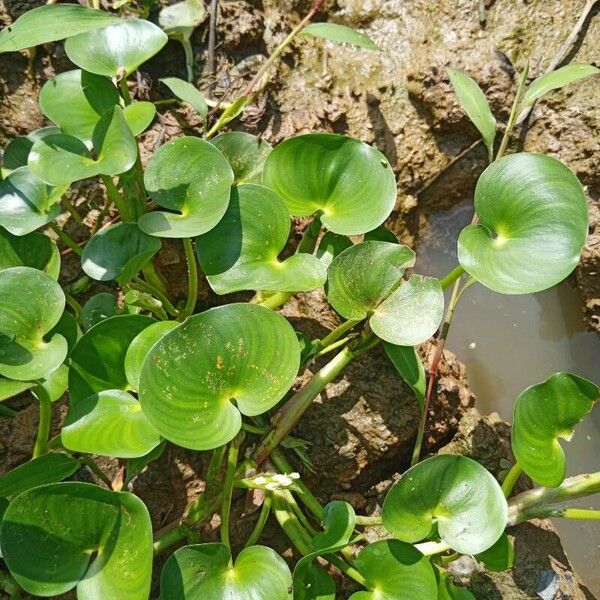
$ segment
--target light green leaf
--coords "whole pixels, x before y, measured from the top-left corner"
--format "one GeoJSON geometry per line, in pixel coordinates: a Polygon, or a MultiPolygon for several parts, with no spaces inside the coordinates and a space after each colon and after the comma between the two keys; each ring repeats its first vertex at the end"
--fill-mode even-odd
{"type": "Polygon", "coordinates": [[[310,23],[301,30],[300,35],[307,35],[326,39],[338,43],[346,43],[369,50],[376,51],[381,50],[369,37],[349,27],[332,23],[321,22],[319,23],[310,23]]]}
{"type": "Polygon", "coordinates": [[[386,354],[404,381],[411,387],[414,392],[420,407],[423,409],[426,389],[426,378],[424,366],[413,346],[401,346],[385,342],[383,343],[386,354]]]}
{"type": "Polygon", "coordinates": [[[323,520],[324,531],[314,535],[312,542],[312,547],[313,551],[322,551],[332,547],[336,547],[348,544],[353,533],[355,525],[356,519],[354,510],[350,504],[346,502],[338,500],[330,501],[324,508],[322,521],[323,520]]]}
{"type": "Polygon", "coordinates": [[[64,482],[36,487],[17,496],[7,508],[0,529],[0,541],[5,562],[18,583],[30,594],[55,597],[77,587],[77,597],[81,600],[115,599],[124,600],[147,600],[150,592],[152,565],[152,529],[148,510],[140,499],[126,492],[112,492],[94,485],[76,482],[64,482]]]}
{"type": "Polygon", "coordinates": [[[307,216],[316,212],[320,213],[323,225],[335,233],[349,235],[362,234],[382,224],[392,211],[396,200],[396,185],[393,172],[386,158],[377,150],[356,139],[334,134],[309,134],[291,138],[278,145],[267,158],[263,172],[263,183],[272,189],[284,199],[293,216],[307,216]]]}
{"type": "Polygon", "coordinates": [[[138,102],[134,102],[126,106],[123,110],[124,116],[134,136],[137,136],[144,132],[151,124],[156,114],[156,106],[151,102],[142,101],[138,102]]]}
{"type": "Polygon", "coordinates": [[[242,290],[282,291],[286,292],[309,291],[322,286],[327,278],[326,270],[317,257],[304,253],[296,254],[282,261],[278,257],[286,245],[291,225],[289,213],[285,204],[271,189],[254,184],[247,184],[232,188],[228,209],[224,216],[212,230],[197,239],[197,252],[201,267],[214,291],[220,295],[242,290]]]}
{"type": "Polygon", "coordinates": [[[503,294],[524,294],[544,290],[560,282],[571,273],[578,263],[588,230],[588,211],[583,188],[573,173],[560,161],[541,154],[518,153],[501,158],[490,165],[479,178],[475,193],[475,209],[479,219],[479,225],[469,225],[461,232],[458,242],[458,259],[466,272],[488,288],[503,294]]]}
{"type": "Polygon", "coordinates": [[[65,51],[70,60],[79,67],[89,72],[110,77],[124,77],[135,71],[138,67],[160,51],[167,41],[167,36],[160,28],[148,21],[136,19],[130,19],[109,25],[101,29],[82,33],[69,38],[65,43],[65,51]]]}
{"type": "Polygon", "coordinates": [[[556,70],[541,76],[532,82],[527,88],[522,98],[520,106],[521,110],[532,105],[535,101],[553,90],[559,89],[572,83],[596,74],[600,73],[600,69],[591,65],[583,64],[570,64],[556,70]]]}
{"type": "Polygon", "coordinates": [[[273,549],[262,546],[251,546],[242,550],[233,564],[230,550],[224,544],[209,543],[182,547],[176,551],[166,562],[161,575],[161,600],[256,600],[260,599],[277,600],[291,600],[290,592],[292,580],[289,569],[285,561],[273,549]]]}
{"type": "Polygon", "coordinates": [[[527,475],[540,485],[547,487],[555,487],[561,484],[566,474],[566,458],[558,439],[570,439],[577,424],[591,411],[594,404],[600,396],[600,389],[590,381],[570,373],[560,372],[554,374],[545,381],[531,386],[520,393],[515,402],[511,443],[515,458],[527,475]]]}
{"type": "Polygon", "coordinates": [[[163,337],[153,346],[142,367],[139,392],[142,408],[148,419],[163,437],[183,447],[198,450],[213,449],[228,442],[240,431],[242,414],[252,416],[262,414],[274,406],[290,388],[296,376],[300,361],[300,351],[294,331],[284,317],[266,308],[253,304],[229,304],[194,315],[163,337]]]}
{"type": "Polygon", "coordinates": [[[439,455],[427,459],[410,468],[392,487],[385,498],[382,515],[385,528],[398,539],[408,542],[416,542],[428,537],[435,524],[442,541],[462,554],[477,554],[491,547],[503,533],[506,525],[508,510],[507,503],[500,486],[491,474],[480,464],[466,457],[450,455],[439,455]]]}
{"type": "Polygon", "coordinates": [[[244,132],[228,132],[215,137],[211,142],[218,148],[227,159],[233,170],[235,178],[234,183],[238,185],[244,183],[260,183],[265,161],[272,150],[271,144],[262,139],[244,132]]]}
{"type": "Polygon", "coordinates": [[[144,214],[137,222],[142,231],[155,236],[176,238],[193,237],[210,231],[220,220],[226,212],[229,201],[230,189],[233,182],[233,173],[224,156],[210,142],[194,137],[180,137],[165,144],[149,159],[144,178],[148,192],[157,203],[170,211],[156,211],[144,214]]]}
{"type": "Polygon", "coordinates": [[[484,142],[490,153],[493,153],[493,147],[496,134],[496,121],[492,113],[487,100],[485,96],[475,81],[464,72],[449,68],[448,73],[451,83],[465,112],[481,134],[484,142]]]}
{"type": "Polygon", "coordinates": [[[19,394],[32,388],[34,384],[30,382],[26,382],[16,381],[9,379],[0,378],[0,402],[13,397],[19,394]]]}
{"type": "Polygon", "coordinates": [[[15,236],[0,227],[0,271],[9,268],[21,266],[28,266],[45,272],[56,281],[60,271],[60,255],[56,246],[49,237],[38,232],[34,232],[21,236],[15,236]]]}
{"type": "Polygon", "coordinates": [[[205,98],[195,86],[184,80],[174,77],[165,78],[159,80],[166,85],[177,98],[191,105],[203,121],[206,121],[208,110],[205,98]]]}
{"type": "Polygon", "coordinates": [[[27,165],[30,151],[36,141],[48,135],[53,135],[61,132],[57,126],[48,126],[34,131],[24,136],[18,137],[11,140],[4,150],[2,161],[4,168],[13,170],[27,165]]]}
{"type": "Polygon", "coordinates": [[[206,17],[206,10],[201,0],[186,0],[162,8],[159,14],[159,23],[166,33],[176,39],[181,39],[185,40],[189,39],[193,31],[206,17]]]}
{"type": "Polygon", "coordinates": [[[72,404],[66,416],[61,433],[61,440],[64,447],[70,450],[84,453],[123,458],[131,458],[144,456],[160,443],[160,436],[143,415],[139,401],[126,392],[118,390],[106,390],[72,404]]]}
{"type": "Polygon", "coordinates": [[[72,4],[54,4],[35,8],[24,13],[11,25],[0,31],[0,53],[20,50],[63,39],[80,33],[100,28],[120,20],[117,15],[72,4]]]}
{"type": "Polygon", "coordinates": [[[315,254],[327,269],[335,257],[342,252],[353,245],[352,241],[346,236],[335,234],[329,231],[328,230],[321,238],[315,254]]]}
{"type": "Polygon", "coordinates": [[[47,340],[43,337],[60,321],[65,305],[65,297],[58,283],[45,273],[30,267],[16,267],[0,271],[0,375],[12,379],[28,381],[41,378],[58,367],[67,355],[67,342],[62,335],[56,334],[47,340]]]}

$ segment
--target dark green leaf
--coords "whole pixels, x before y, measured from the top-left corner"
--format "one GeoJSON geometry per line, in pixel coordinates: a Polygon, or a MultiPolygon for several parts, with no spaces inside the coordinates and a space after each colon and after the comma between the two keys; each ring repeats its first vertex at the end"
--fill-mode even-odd
{"type": "Polygon", "coordinates": [[[92,297],[83,305],[80,316],[80,321],[84,330],[88,330],[94,325],[99,322],[118,313],[118,308],[117,299],[112,294],[105,292],[101,292],[92,297]]]}
{"type": "Polygon", "coordinates": [[[48,126],[34,131],[24,136],[15,138],[6,146],[2,160],[4,168],[14,170],[20,167],[27,165],[30,151],[36,141],[47,135],[52,135],[60,133],[60,129],[54,126],[48,126]]]}
{"type": "Polygon", "coordinates": [[[381,50],[369,37],[351,28],[342,25],[331,23],[321,22],[319,23],[312,23],[306,26],[301,30],[300,34],[323,38],[338,43],[346,43],[369,50],[376,51],[381,50]]]}
{"type": "Polygon", "coordinates": [[[343,501],[335,500],[330,502],[324,507],[323,516],[323,521],[324,531],[316,534],[312,541],[312,547],[313,551],[321,551],[328,548],[348,544],[354,530],[356,518],[354,510],[351,505],[343,501]]]}
{"type": "Polygon", "coordinates": [[[426,378],[424,366],[413,346],[398,346],[384,341],[384,348],[388,357],[402,378],[413,390],[421,408],[423,408],[426,388],[426,378]]]}
{"type": "Polygon", "coordinates": [[[445,574],[440,574],[440,577],[438,585],[438,593],[437,600],[477,600],[468,589],[461,587],[455,585],[451,577],[445,574]]]}
{"type": "Polygon", "coordinates": [[[514,546],[512,542],[504,532],[494,545],[482,553],[477,554],[475,557],[478,561],[482,561],[487,569],[494,572],[500,572],[505,571],[513,567],[515,555],[514,550],[514,546]]]}
{"type": "Polygon", "coordinates": [[[146,130],[152,122],[156,114],[156,106],[151,102],[142,101],[138,102],[134,102],[126,106],[123,111],[124,116],[134,136],[138,136],[146,130]]]}
{"type": "Polygon", "coordinates": [[[60,268],[60,255],[56,246],[49,237],[37,232],[33,232],[22,236],[15,236],[0,227],[0,271],[8,268],[20,266],[27,266],[44,271],[54,279],[58,279],[60,268]]]}
{"type": "Polygon", "coordinates": [[[328,231],[322,236],[315,254],[327,269],[335,257],[342,252],[353,245],[352,241],[346,236],[335,234],[328,231]]]}

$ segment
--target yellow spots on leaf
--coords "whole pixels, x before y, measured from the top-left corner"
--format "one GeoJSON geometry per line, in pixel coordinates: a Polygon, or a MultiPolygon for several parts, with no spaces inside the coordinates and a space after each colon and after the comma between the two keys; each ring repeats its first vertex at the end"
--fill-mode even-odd
{"type": "Polygon", "coordinates": [[[222,369],[223,367],[224,361],[222,356],[221,355],[217,355],[216,361],[216,365],[217,369],[222,369]]]}

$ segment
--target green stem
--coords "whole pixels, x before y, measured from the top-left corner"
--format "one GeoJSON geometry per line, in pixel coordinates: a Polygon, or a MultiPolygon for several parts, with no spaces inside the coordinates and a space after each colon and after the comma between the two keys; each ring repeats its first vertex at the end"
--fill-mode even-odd
{"type": "Polygon", "coordinates": [[[293,509],[291,502],[291,493],[287,490],[277,490],[272,493],[273,497],[272,503],[274,516],[285,533],[296,548],[302,555],[308,555],[311,551],[311,537],[303,527],[293,509]]]}
{"type": "Polygon", "coordinates": [[[122,77],[118,83],[120,92],[126,107],[132,103],[131,96],[127,85],[127,81],[126,77],[122,77]]]}
{"type": "Polygon", "coordinates": [[[223,488],[221,510],[221,522],[220,531],[222,543],[230,548],[230,539],[229,532],[232,497],[233,490],[240,444],[243,438],[243,433],[236,436],[230,445],[227,461],[227,468],[223,488]]]}
{"type": "Polygon", "coordinates": [[[133,279],[134,283],[130,286],[135,289],[137,288],[156,297],[160,301],[167,312],[172,316],[177,317],[179,312],[165,295],[161,291],[151,284],[143,280],[139,276],[134,276],[133,279]]]}
{"type": "Polygon", "coordinates": [[[59,239],[74,252],[78,255],[82,255],[82,250],[80,246],[54,222],[50,222],[48,225],[51,230],[55,232],[59,239]]]}
{"type": "Polygon", "coordinates": [[[65,194],[62,198],[61,203],[65,206],[72,217],[77,224],[81,225],[83,224],[83,220],[76,208],[70,200],[65,194]]]}
{"type": "Polygon", "coordinates": [[[563,518],[577,520],[600,520],[600,510],[586,509],[571,508],[563,509],[561,516],[563,518]]]}
{"type": "MultiPolygon", "coordinates": [[[[325,347],[314,355],[314,358],[317,358],[323,356],[332,352],[343,346],[356,337],[355,335],[350,335],[329,345],[325,347]]],[[[313,357],[309,356],[309,359],[313,357]]]]}
{"type": "Polygon", "coordinates": [[[68,292],[64,291],[66,303],[72,308],[75,313],[75,317],[78,319],[82,309],[82,307],[78,301],[70,294],[68,292]]]}
{"type": "Polygon", "coordinates": [[[348,320],[343,322],[334,329],[327,335],[315,344],[319,348],[323,349],[328,347],[334,343],[348,331],[352,329],[362,321],[360,320],[348,320]]]}
{"type": "Polygon", "coordinates": [[[415,544],[415,548],[419,550],[423,555],[427,556],[431,556],[445,552],[451,548],[444,542],[437,542],[431,541],[429,542],[424,542],[419,544],[415,544]]]}
{"type": "Polygon", "coordinates": [[[37,398],[39,402],[39,416],[37,436],[33,451],[33,458],[36,458],[48,452],[48,442],[50,430],[52,415],[51,399],[48,393],[44,387],[40,385],[36,385],[33,389],[33,393],[37,398]]]}
{"type": "Polygon", "coordinates": [[[185,525],[181,524],[166,532],[153,542],[153,551],[155,556],[163,552],[172,546],[187,538],[190,533],[190,529],[185,525]]]}
{"type": "Polygon", "coordinates": [[[442,289],[446,289],[461,277],[465,272],[461,265],[457,265],[457,266],[440,280],[440,284],[442,289]]]}
{"type": "Polygon", "coordinates": [[[313,219],[305,231],[297,247],[296,254],[303,253],[313,254],[321,228],[321,222],[319,213],[314,215],[313,219]]]}
{"type": "Polygon", "coordinates": [[[274,310],[286,303],[293,294],[289,292],[278,292],[269,296],[265,299],[257,303],[258,304],[265,307],[270,308],[274,310]]]}
{"type": "Polygon", "coordinates": [[[356,524],[359,525],[369,527],[373,527],[382,525],[383,521],[381,516],[360,516],[356,515],[356,524]]]}
{"type": "Polygon", "coordinates": [[[509,497],[515,485],[523,471],[517,461],[511,468],[507,474],[501,486],[505,496],[507,498],[509,497]]]}
{"type": "Polygon", "coordinates": [[[118,211],[123,222],[133,222],[135,219],[126,202],[120,194],[116,186],[113,181],[112,177],[105,175],[100,175],[101,179],[104,183],[109,200],[114,204],[118,211]]]}
{"type": "Polygon", "coordinates": [[[323,557],[323,558],[335,566],[341,571],[345,574],[364,587],[368,588],[367,582],[361,574],[353,567],[349,565],[344,561],[338,557],[334,555],[327,555],[323,557]]]}
{"type": "Polygon", "coordinates": [[[271,495],[267,492],[264,499],[259,517],[251,534],[244,546],[244,548],[254,545],[258,541],[268,519],[268,517],[271,511],[272,499],[271,495]]]}
{"type": "Polygon", "coordinates": [[[146,263],[142,269],[142,272],[148,284],[152,285],[154,289],[160,292],[162,296],[166,298],[167,290],[165,285],[160,275],[157,271],[153,262],[153,259],[152,259],[146,263]]]}
{"type": "Polygon", "coordinates": [[[187,265],[188,279],[188,293],[185,306],[180,315],[178,320],[182,321],[193,314],[197,302],[198,288],[198,271],[195,254],[191,239],[184,237],[183,242],[187,265]]]}
{"type": "Polygon", "coordinates": [[[194,63],[192,44],[191,46],[190,40],[184,37],[180,41],[182,45],[184,51],[186,66],[187,74],[187,78],[188,82],[193,82],[194,77],[193,74],[193,61],[194,63]]]}
{"type": "Polygon", "coordinates": [[[91,279],[88,275],[84,275],[71,284],[65,287],[64,290],[70,294],[76,296],[84,292],[90,287],[91,283],[91,279]]]}
{"type": "Polygon", "coordinates": [[[102,482],[106,484],[109,489],[112,489],[112,482],[110,479],[100,468],[92,459],[84,455],[78,457],[81,462],[86,465],[91,472],[99,478],[102,482]]]}

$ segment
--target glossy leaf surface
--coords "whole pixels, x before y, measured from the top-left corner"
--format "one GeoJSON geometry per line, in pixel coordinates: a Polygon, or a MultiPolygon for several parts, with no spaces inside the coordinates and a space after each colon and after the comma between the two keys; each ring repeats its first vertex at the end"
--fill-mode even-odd
{"type": "Polygon", "coordinates": [[[489,548],[498,540],[505,528],[508,508],[503,492],[494,477],[480,464],[466,457],[450,455],[439,455],[427,459],[409,469],[389,491],[384,502],[382,515],[385,528],[397,538],[407,542],[416,542],[426,538],[435,524],[441,539],[458,552],[466,554],[476,554],[489,548]]]}
{"type": "Polygon", "coordinates": [[[327,548],[348,544],[354,530],[356,520],[354,510],[350,504],[346,502],[338,500],[330,501],[324,508],[323,513],[323,521],[324,531],[314,535],[312,542],[312,547],[313,551],[323,550],[327,548]]]}
{"type": "Polygon", "coordinates": [[[304,27],[300,33],[302,35],[308,35],[325,39],[339,43],[346,43],[369,50],[375,51],[379,50],[378,46],[367,36],[351,28],[339,24],[323,22],[311,23],[304,27]]]}
{"type": "Polygon", "coordinates": [[[569,440],[573,434],[574,428],[592,409],[595,402],[600,396],[600,389],[590,381],[567,372],[560,372],[553,375],[543,382],[533,385],[521,392],[515,401],[511,439],[513,452],[519,464],[528,476],[541,486],[555,487],[561,484],[566,474],[566,461],[564,452],[559,442],[560,438],[569,440]]]}
{"type": "Polygon", "coordinates": [[[26,135],[15,138],[11,140],[4,150],[2,164],[4,168],[13,170],[27,165],[30,151],[36,141],[48,135],[60,133],[60,129],[55,126],[48,126],[33,131],[26,135]]]}
{"type": "Polygon", "coordinates": [[[192,84],[184,80],[174,77],[170,77],[160,79],[161,82],[167,86],[176,97],[192,106],[202,120],[206,120],[208,113],[208,106],[204,97],[200,91],[192,84]]]}
{"type": "Polygon", "coordinates": [[[490,165],[480,177],[475,190],[475,209],[479,219],[479,225],[469,225],[461,232],[458,242],[458,259],[463,268],[482,284],[496,292],[508,294],[524,294],[544,290],[558,283],[570,274],[577,264],[587,235],[588,225],[588,212],[583,188],[573,173],[561,162],[548,156],[538,154],[518,153],[501,158],[490,165]]]}
{"type": "Polygon", "coordinates": [[[299,366],[300,352],[295,333],[284,317],[266,308],[252,304],[229,304],[192,316],[153,346],[143,366],[140,381],[140,399],[144,412],[151,423],[163,437],[183,447],[199,450],[216,448],[232,439],[241,428],[241,414],[252,416],[261,414],[274,406],[288,390],[295,378],[299,366]]]}
{"type": "Polygon", "coordinates": [[[504,532],[494,545],[485,551],[476,555],[475,558],[479,561],[484,563],[486,569],[495,572],[500,572],[505,571],[513,567],[515,556],[514,544],[504,532]]]}
{"type": "Polygon", "coordinates": [[[117,300],[112,294],[105,292],[101,292],[90,298],[83,306],[80,315],[80,322],[84,330],[87,330],[100,321],[112,316],[116,315],[119,311],[117,300]]]}
{"type": "Polygon", "coordinates": [[[57,247],[48,236],[37,232],[33,232],[22,236],[15,236],[0,227],[0,271],[11,267],[26,266],[44,271],[54,279],[58,279],[60,268],[60,257],[57,247]]]}
{"type": "Polygon", "coordinates": [[[402,378],[413,390],[422,409],[423,407],[426,388],[426,376],[423,364],[413,346],[400,346],[384,342],[383,346],[388,357],[402,378]]]}
{"type": "Polygon", "coordinates": [[[265,161],[272,150],[272,146],[264,140],[253,135],[243,132],[229,132],[217,136],[211,142],[223,153],[233,170],[235,179],[234,183],[238,185],[244,183],[261,183],[261,179],[265,161]]]}
{"type": "Polygon", "coordinates": [[[293,216],[306,216],[321,211],[321,220],[324,226],[335,233],[350,235],[359,234],[369,231],[380,225],[390,215],[396,200],[396,186],[393,172],[388,162],[380,152],[358,140],[335,134],[309,134],[288,139],[277,146],[266,160],[263,173],[263,183],[272,189],[284,199],[293,216]]]}
{"type": "Polygon", "coordinates": [[[241,290],[255,290],[292,292],[313,290],[323,285],[328,277],[325,268],[317,258],[305,253],[296,254],[280,262],[278,257],[287,242],[291,225],[289,213],[284,202],[269,188],[253,184],[247,184],[233,187],[227,211],[224,216],[212,230],[197,239],[197,252],[201,267],[214,291],[220,295],[241,290]]]}
{"type": "Polygon", "coordinates": [[[159,24],[169,35],[176,39],[183,40],[189,39],[193,31],[204,19],[206,15],[206,10],[201,0],[185,0],[162,8],[159,14],[159,24]]]}
{"type": "Polygon", "coordinates": [[[156,107],[152,102],[144,101],[137,101],[139,102],[134,102],[124,107],[123,112],[124,116],[134,136],[138,136],[146,130],[152,122],[156,114],[156,107]]]}

